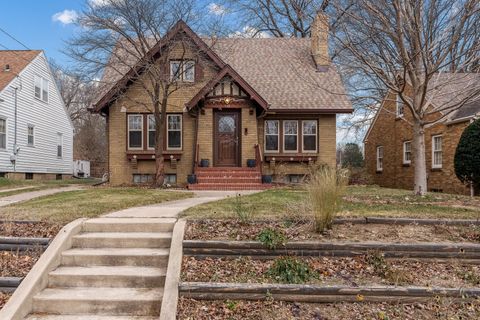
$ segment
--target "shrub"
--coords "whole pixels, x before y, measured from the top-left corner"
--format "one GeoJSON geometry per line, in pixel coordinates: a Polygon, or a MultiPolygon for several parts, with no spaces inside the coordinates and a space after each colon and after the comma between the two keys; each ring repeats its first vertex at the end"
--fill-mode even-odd
{"type": "Polygon", "coordinates": [[[257,235],[256,239],[266,246],[267,248],[271,250],[275,250],[278,246],[283,245],[285,244],[286,240],[286,238],[284,234],[280,231],[274,230],[276,229],[267,228],[265,229],[264,229],[257,235]]]}
{"type": "Polygon", "coordinates": [[[312,208],[315,225],[315,230],[318,232],[323,232],[327,229],[331,229],[335,214],[338,210],[348,182],[348,170],[344,169],[336,170],[335,170],[325,166],[319,168],[316,172],[313,172],[307,185],[307,187],[312,208]]]}
{"type": "Polygon", "coordinates": [[[306,263],[300,260],[290,257],[281,257],[276,259],[271,268],[267,271],[268,275],[277,281],[283,283],[295,284],[304,283],[315,277],[315,273],[311,270],[310,266],[306,263]]]}
{"type": "Polygon", "coordinates": [[[249,221],[251,219],[252,215],[252,210],[245,205],[242,198],[241,194],[237,194],[233,203],[233,209],[235,213],[235,214],[240,221],[241,223],[245,223],[249,221]]]}
{"type": "Polygon", "coordinates": [[[476,189],[480,188],[480,118],[467,127],[462,134],[456,150],[454,161],[454,165],[456,176],[464,183],[468,185],[472,184],[476,189]]]}

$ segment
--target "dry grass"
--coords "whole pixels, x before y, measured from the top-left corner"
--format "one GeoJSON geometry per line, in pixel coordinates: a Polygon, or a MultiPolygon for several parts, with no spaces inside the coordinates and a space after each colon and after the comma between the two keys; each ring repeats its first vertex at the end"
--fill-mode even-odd
{"type": "Polygon", "coordinates": [[[83,190],[64,192],[38,198],[28,201],[6,207],[0,208],[0,219],[31,220],[41,220],[59,223],[67,223],[81,217],[95,217],[99,215],[120,210],[131,207],[146,205],[181,199],[191,197],[191,193],[168,191],[156,189],[128,188],[91,188],[83,190]]]}
{"type": "Polygon", "coordinates": [[[310,179],[307,184],[307,188],[311,205],[316,232],[323,232],[327,229],[331,229],[335,215],[339,209],[348,181],[348,171],[344,170],[337,170],[326,167],[322,167],[312,174],[310,179]]]}

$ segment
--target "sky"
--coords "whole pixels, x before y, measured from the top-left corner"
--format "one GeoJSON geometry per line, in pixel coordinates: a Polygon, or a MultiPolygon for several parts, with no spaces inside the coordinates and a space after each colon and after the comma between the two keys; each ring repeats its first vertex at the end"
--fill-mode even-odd
{"type": "MultiPolygon", "coordinates": [[[[62,52],[65,47],[65,41],[77,33],[80,27],[75,25],[75,19],[85,6],[86,0],[0,0],[0,13],[2,13],[0,20],[0,50],[11,49],[43,49],[49,60],[53,60],[58,64],[67,66],[72,63],[71,59],[62,52]],[[15,40],[5,33],[11,35],[15,40]]],[[[358,133],[353,133],[343,129],[337,128],[337,142],[360,142],[358,133]]],[[[207,9],[209,14],[213,16],[225,14],[224,8],[210,0],[199,0],[199,5],[204,5],[207,9]]],[[[247,35],[249,30],[249,26],[245,26],[238,31],[247,35]]],[[[104,0],[87,0],[100,3],[104,0]]],[[[339,123],[345,116],[339,116],[339,123]]]]}

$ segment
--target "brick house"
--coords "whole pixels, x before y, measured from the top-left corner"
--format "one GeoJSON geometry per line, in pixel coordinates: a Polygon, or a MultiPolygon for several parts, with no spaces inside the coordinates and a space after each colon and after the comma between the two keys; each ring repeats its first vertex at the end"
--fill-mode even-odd
{"type": "MultiPolygon", "coordinates": [[[[164,69],[171,74],[178,68],[180,58],[189,69],[183,73],[177,90],[169,96],[164,156],[167,183],[183,186],[187,185],[187,177],[192,174],[196,175],[198,183],[189,185],[190,189],[233,189],[262,188],[262,175],[271,175],[278,179],[295,181],[299,175],[305,174],[308,164],[323,163],[335,167],[336,155],[336,114],[352,112],[351,104],[346,96],[339,74],[327,55],[328,22],[323,14],[319,14],[312,26],[312,35],[311,39],[285,38],[244,39],[236,38],[204,39],[196,34],[181,20],[165,36],[180,34],[190,42],[193,49],[202,55],[187,51],[180,54],[173,49],[166,60],[170,64],[164,69]]],[[[92,110],[105,116],[107,121],[108,147],[108,165],[111,184],[116,185],[148,182],[153,178],[155,167],[153,144],[154,124],[151,120],[152,115],[141,105],[133,103],[129,96],[138,99],[145,94],[136,87],[134,81],[121,81],[122,75],[117,75],[107,68],[104,72],[104,78],[119,80],[99,98],[92,110]]]]}
{"type": "MultiPolygon", "coordinates": [[[[394,93],[389,93],[383,101],[364,139],[365,149],[365,164],[367,173],[372,177],[375,184],[385,187],[407,189],[414,189],[414,174],[411,119],[412,115],[409,109],[404,107],[400,99],[394,93]]],[[[454,165],[454,158],[457,145],[464,130],[474,119],[480,115],[480,100],[472,101],[447,116],[441,112],[434,112],[430,115],[434,118],[445,117],[442,121],[426,129],[425,136],[425,144],[427,168],[427,179],[429,191],[435,191],[462,194],[469,194],[469,189],[459,181],[455,174],[454,165]]],[[[449,83],[440,89],[432,89],[430,98],[432,111],[441,106],[448,105],[448,100],[457,97],[461,92],[464,81],[472,82],[472,77],[476,77],[475,83],[480,84],[480,77],[476,74],[448,74],[440,75],[445,79],[444,83],[449,83]]]]}

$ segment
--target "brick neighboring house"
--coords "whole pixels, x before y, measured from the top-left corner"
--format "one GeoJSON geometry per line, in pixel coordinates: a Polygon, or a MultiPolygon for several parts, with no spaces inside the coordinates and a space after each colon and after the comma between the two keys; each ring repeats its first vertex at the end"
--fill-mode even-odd
{"type": "MultiPolygon", "coordinates": [[[[373,179],[374,183],[384,187],[407,189],[414,189],[414,173],[412,139],[412,129],[411,125],[412,115],[409,109],[403,106],[395,94],[389,93],[383,101],[364,139],[365,147],[365,163],[367,172],[373,179]]],[[[464,130],[476,117],[480,116],[480,100],[473,99],[473,101],[466,104],[446,117],[443,121],[426,129],[425,136],[425,142],[428,190],[462,194],[470,194],[469,188],[462,184],[455,175],[454,164],[454,158],[457,145],[464,130]]],[[[439,105],[448,105],[448,99],[455,99],[456,95],[462,92],[461,86],[463,81],[480,84],[480,74],[450,74],[439,75],[446,79],[440,82],[449,83],[440,89],[433,89],[430,100],[432,111],[439,105]]],[[[431,115],[434,119],[445,115],[440,112],[435,112],[431,115]]]]}
{"type": "MultiPolygon", "coordinates": [[[[312,35],[311,39],[286,38],[243,39],[239,38],[201,39],[181,20],[165,36],[180,35],[191,43],[189,47],[202,53],[196,55],[189,49],[181,54],[172,49],[168,59],[169,65],[164,69],[171,73],[178,58],[193,66],[193,72],[185,72],[183,81],[179,82],[179,89],[169,96],[166,139],[164,154],[167,183],[186,186],[188,174],[196,174],[199,183],[188,186],[192,189],[235,189],[262,188],[261,175],[273,175],[278,179],[295,180],[306,172],[308,163],[324,163],[334,167],[336,159],[336,113],[350,113],[352,109],[335,66],[331,64],[328,54],[328,22],[323,14],[319,14],[312,26],[312,35]],[[209,159],[209,168],[199,167],[200,159],[209,159]],[[256,160],[254,168],[246,168],[249,159],[256,160]]],[[[103,114],[107,118],[108,150],[108,165],[111,184],[116,185],[149,182],[155,173],[155,159],[152,141],[153,125],[149,120],[152,115],[143,106],[133,103],[131,97],[147,99],[146,94],[137,88],[134,81],[121,81],[122,76],[114,75],[114,71],[107,68],[103,77],[120,80],[94,104],[94,111],[103,114]]]]}

